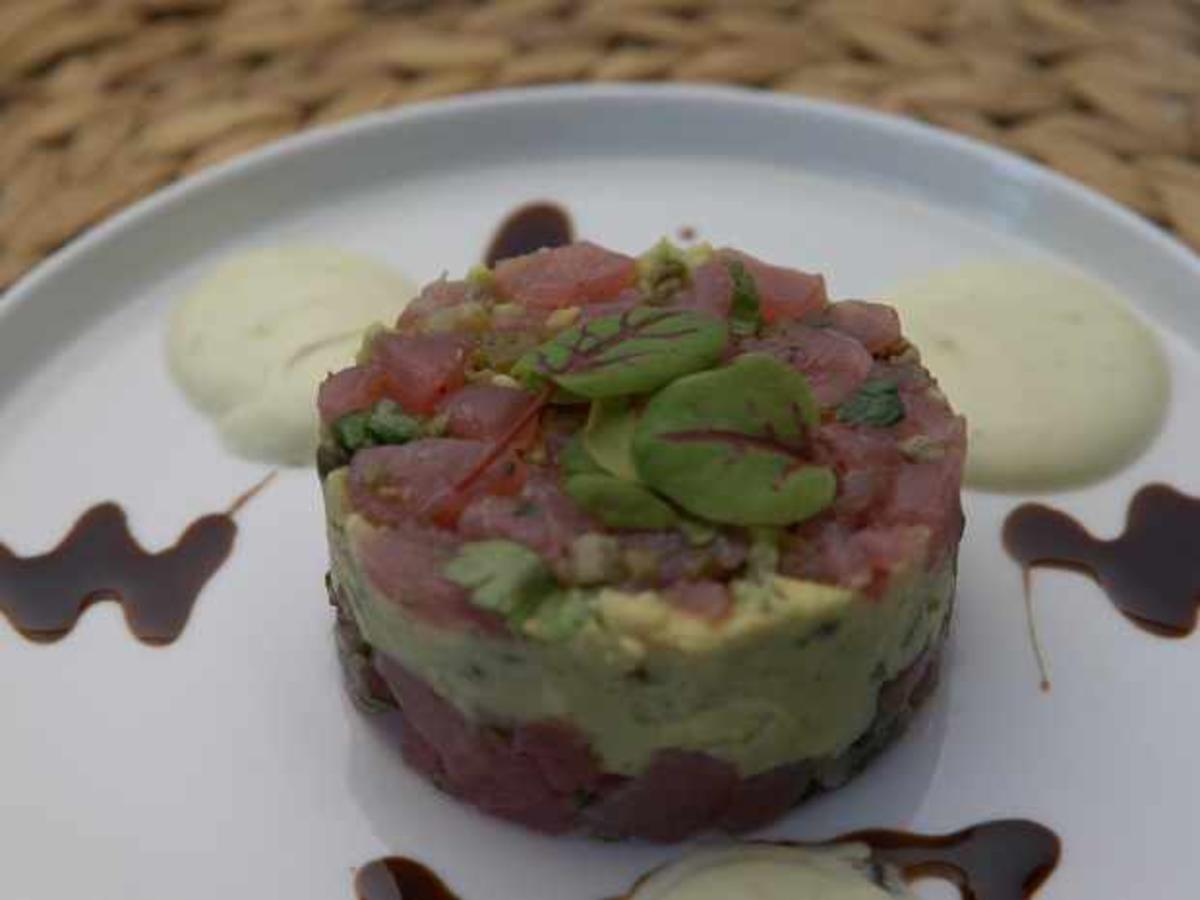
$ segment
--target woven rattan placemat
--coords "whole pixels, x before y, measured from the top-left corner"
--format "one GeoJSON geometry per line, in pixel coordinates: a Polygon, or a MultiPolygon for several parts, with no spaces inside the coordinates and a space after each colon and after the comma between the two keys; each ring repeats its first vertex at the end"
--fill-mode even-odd
{"type": "Polygon", "coordinates": [[[494,87],[583,80],[668,80],[724,82],[837,99],[918,117],[1028,154],[1109,194],[1200,247],[1200,0],[741,0],[497,0],[490,2],[387,0],[0,0],[0,287],[85,227],[164,183],[295,131],[397,104],[494,87]]]}

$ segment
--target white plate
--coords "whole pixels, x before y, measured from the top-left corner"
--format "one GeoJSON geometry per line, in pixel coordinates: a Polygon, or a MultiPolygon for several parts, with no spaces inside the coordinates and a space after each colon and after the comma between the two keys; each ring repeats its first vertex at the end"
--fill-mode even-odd
{"type": "MultiPolygon", "coordinates": [[[[293,239],[328,241],[379,256],[422,281],[471,264],[502,214],[528,198],[553,197],[574,210],[581,234],[632,252],[686,224],[708,239],[827,273],[835,297],[874,295],[904,277],[972,257],[1051,258],[1111,282],[1158,328],[1171,358],[1176,398],[1164,433],[1138,463],[1097,487],[1056,499],[1103,534],[1116,531],[1132,491],[1157,478],[1200,493],[1195,453],[1200,430],[1186,403],[1200,386],[1200,266],[1188,251],[1115,205],[1015,157],[905,121],[823,104],[730,90],[620,87],[502,93],[400,111],[295,139],[161,193],[94,231],[11,290],[0,308],[0,539],[23,552],[46,550],[85,507],[108,497],[124,503],[143,542],[164,547],[197,514],[221,508],[265,471],[230,457],[169,380],[162,352],[164,316],[176,298],[225,252],[293,239]]],[[[173,647],[152,650],[131,639],[114,605],[94,607],[60,645],[34,646],[0,626],[0,896],[8,900],[203,900],[253,897],[310,900],[350,897],[352,868],[388,851],[412,855],[435,867],[469,900],[589,900],[614,893],[671,850],[540,837],[483,816],[439,794],[407,771],[342,697],[322,582],[326,563],[315,475],[291,470],[244,510],[235,555],[201,596],[189,628],[173,647]]],[[[1196,896],[1191,861],[1200,818],[1194,690],[1200,676],[1200,638],[1160,641],[1127,625],[1089,581],[1064,574],[1038,576],[1038,607],[1056,687],[1040,695],[1025,632],[1017,571],[1001,551],[998,524],[1017,498],[969,494],[956,628],[943,686],[907,737],[859,779],[781,822],[770,834],[818,838],[869,825],[946,831],[997,815],[1042,819],[1062,834],[1066,855],[1044,898],[1196,896]]]]}

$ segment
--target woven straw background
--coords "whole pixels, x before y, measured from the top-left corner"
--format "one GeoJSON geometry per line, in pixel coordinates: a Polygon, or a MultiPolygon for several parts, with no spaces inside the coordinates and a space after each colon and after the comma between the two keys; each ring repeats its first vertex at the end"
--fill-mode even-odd
{"type": "Polygon", "coordinates": [[[495,0],[491,2],[395,0],[0,0],[0,288],[79,231],[138,197],[176,178],[301,129],[404,103],[494,87],[582,80],[667,80],[724,82],[842,100],[913,116],[1012,148],[1086,182],[1165,226],[1200,249],[1200,0],[573,0],[495,0]]]}

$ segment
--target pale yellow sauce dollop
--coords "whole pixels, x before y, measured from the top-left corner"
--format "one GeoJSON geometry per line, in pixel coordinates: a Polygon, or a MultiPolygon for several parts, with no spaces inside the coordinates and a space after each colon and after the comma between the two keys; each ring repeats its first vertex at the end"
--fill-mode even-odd
{"type": "Polygon", "coordinates": [[[968,423],[967,484],[1000,491],[1047,490],[1084,485],[1114,472],[1135,458],[1151,441],[1163,421],[1169,394],[1169,371],[1158,340],[1117,295],[1099,283],[1065,269],[1044,264],[983,262],[933,272],[903,284],[887,297],[900,312],[906,336],[919,347],[924,363],[968,423]]]}
{"type": "Polygon", "coordinates": [[[417,290],[406,278],[382,263],[338,249],[321,246],[292,246],[258,249],[236,255],[223,262],[174,309],[168,327],[168,354],[171,371],[194,405],[212,417],[227,448],[243,458],[298,466],[311,463],[318,441],[316,387],[326,375],[352,363],[365,329],[376,322],[392,323],[417,290]]]}
{"type": "Polygon", "coordinates": [[[889,890],[879,886],[869,876],[869,849],[863,844],[850,844],[822,847],[771,845],[735,845],[727,848],[695,852],[659,870],[647,878],[628,900],[731,900],[738,897],[747,900],[905,900],[915,900],[915,895],[898,882],[889,890]]]}

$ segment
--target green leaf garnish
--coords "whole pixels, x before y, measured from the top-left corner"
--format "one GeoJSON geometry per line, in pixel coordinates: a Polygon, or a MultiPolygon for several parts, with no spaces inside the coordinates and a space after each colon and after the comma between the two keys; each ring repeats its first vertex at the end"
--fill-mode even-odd
{"type": "Polygon", "coordinates": [[[727,267],[733,283],[733,291],[730,320],[731,331],[738,336],[748,336],[756,334],[763,324],[760,297],[753,277],[740,260],[733,260],[727,267]]]}
{"type": "Polygon", "coordinates": [[[366,429],[370,436],[379,444],[402,444],[421,436],[421,423],[416,419],[406,414],[398,403],[389,399],[385,399],[378,402],[366,422],[366,429]]]}
{"type": "Polygon", "coordinates": [[[538,638],[554,642],[569,640],[589,619],[591,612],[583,592],[576,590],[558,591],[545,600],[539,607],[536,614],[525,623],[524,630],[538,638]]]}
{"type": "Polygon", "coordinates": [[[786,525],[809,518],[833,502],[837,481],[831,468],[809,464],[809,430],[817,421],[817,409],[804,375],[773,358],[762,354],[748,354],[719,369],[682,378],[658,392],[645,407],[633,440],[634,463],[642,481],[689,512],[711,521],[742,525],[786,525]]]}
{"type": "Polygon", "coordinates": [[[528,385],[538,386],[548,380],[579,396],[594,399],[648,393],[679,377],[714,366],[721,358],[729,336],[726,324],[717,318],[695,311],[638,306],[619,314],[604,317],[567,329],[521,358],[510,374],[528,385]]]}
{"type": "Polygon", "coordinates": [[[905,408],[895,383],[882,380],[871,380],[862,385],[854,395],[840,405],[837,410],[837,419],[844,423],[869,425],[877,427],[888,427],[896,424],[905,418],[905,408]]]}
{"type": "Polygon", "coordinates": [[[642,485],[605,474],[581,474],[566,480],[565,491],[587,511],[609,527],[628,529],[656,529],[672,527],[679,519],[672,507],[642,485]]]}
{"type": "Polygon", "coordinates": [[[536,611],[540,603],[556,593],[559,587],[552,574],[538,555],[523,545],[508,540],[488,540],[464,544],[458,553],[443,569],[443,574],[451,581],[471,591],[471,602],[476,606],[498,613],[515,625],[522,623],[536,611]]]}
{"type": "Polygon", "coordinates": [[[605,470],[593,459],[586,447],[580,434],[576,434],[564,446],[559,457],[559,461],[564,477],[569,478],[576,475],[589,474],[606,474],[605,470]]]}
{"type": "Polygon", "coordinates": [[[627,481],[636,481],[637,477],[632,458],[632,439],[637,420],[636,414],[626,397],[593,401],[583,435],[583,445],[593,460],[609,473],[627,481]]]}

